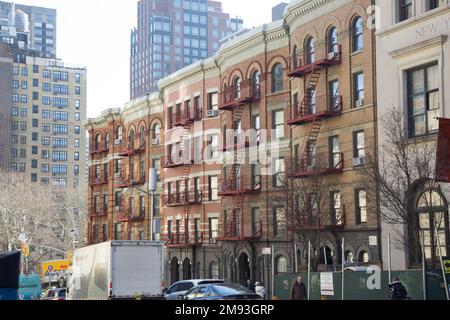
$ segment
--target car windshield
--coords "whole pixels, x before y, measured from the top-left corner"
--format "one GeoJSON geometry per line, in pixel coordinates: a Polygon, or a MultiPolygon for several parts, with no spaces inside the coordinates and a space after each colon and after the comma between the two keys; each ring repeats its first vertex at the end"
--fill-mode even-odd
{"type": "Polygon", "coordinates": [[[214,285],[213,287],[213,291],[218,295],[222,296],[239,295],[251,294],[255,294],[255,293],[251,291],[240,285],[234,284],[225,284],[223,285],[214,285]]]}
{"type": "Polygon", "coordinates": [[[66,297],[66,290],[61,290],[59,293],[59,297],[66,297]]]}
{"type": "Polygon", "coordinates": [[[55,297],[55,292],[53,290],[49,290],[47,294],[47,297],[55,297]]]}

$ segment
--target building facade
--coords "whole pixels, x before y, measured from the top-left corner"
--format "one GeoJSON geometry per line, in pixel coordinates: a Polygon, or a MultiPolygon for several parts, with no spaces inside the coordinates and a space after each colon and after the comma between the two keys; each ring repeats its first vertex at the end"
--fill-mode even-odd
{"type": "Polygon", "coordinates": [[[447,88],[450,81],[450,68],[448,64],[450,51],[449,35],[450,31],[450,1],[429,1],[411,0],[409,1],[376,1],[382,13],[380,17],[380,28],[377,32],[377,60],[378,118],[380,119],[378,127],[380,147],[390,140],[382,122],[392,109],[398,109],[402,116],[402,125],[406,133],[405,139],[410,147],[425,148],[426,144],[433,154],[426,166],[432,170],[421,175],[411,171],[411,189],[404,193],[408,200],[407,205],[408,217],[404,217],[408,223],[393,223],[383,218],[383,261],[388,262],[388,238],[391,237],[391,265],[394,270],[403,270],[410,267],[421,266],[422,257],[420,243],[424,243],[424,250],[427,262],[434,264],[438,259],[437,236],[434,229],[436,226],[444,257],[449,253],[450,243],[448,204],[450,197],[448,186],[434,182],[434,145],[437,139],[438,117],[450,118],[450,94],[447,88]]]}
{"type": "Polygon", "coordinates": [[[134,99],[150,92],[158,91],[157,81],[190,64],[211,56],[219,49],[219,40],[243,27],[243,19],[235,18],[230,19],[230,16],[222,11],[222,6],[220,2],[207,0],[185,1],[178,0],[170,1],[140,0],[138,4],[138,19],[137,28],[131,31],[130,84],[130,98],[134,99]]]}
{"type": "Polygon", "coordinates": [[[86,178],[84,170],[86,137],[85,132],[81,127],[81,122],[86,116],[86,68],[68,65],[59,60],[42,58],[34,55],[32,51],[15,49],[8,45],[3,45],[2,70],[0,77],[4,86],[1,95],[8,113],[7,120],[3,125],[4,133],[8,135],[9,141],[4,143],[9,147],[4,149],[8,154],[4,163],[6,169],[28,175],[31,181],[58,186],[73,186],[84,185],[86,178]]]}
{"type": "Polygon", "coordinates": [[[23,49],[31,49],[41,53],[41,57],[52,58],[56,57],[56,49],[57,21],[56,10],[48,8],[24,5],[0,1],[0,38],[2,42],[20,44],[23,49]]]}
{"type": "MultiPolygon", "coordinates": [[[[90,208],[101,210],[104,236],[91,238],[92,242],[117,238],[120,232],[112,232],[117,224],[133,217],[120,207],[124,192],[140,192],[130,184],[114,184],[111,163],[119,161],[124,169],[132,157],[145,157],[133,160],[133,172],[142,172],[136,165],[146,160],[145,169],[157,167],[160,174],[159,199],[151,199],[159,209],[158,223],[146,209],[143,220],[146,226],[158,224],[160,237],[156,238],[150,232],[138,233],[147,239],[162,239],[166,245],[166,284],[193,277],[222,278],[232,282],[245,283],[247,279],[263,282],[270,291],[271,274],[304,270],[308,255],[308,242],[312,242],[318,270],[331,270],[341,265],[342,239],[346,240],[344,256],[347,263],[381,264],[379,214],[367,206],[368,199],[376,196],[364,188],[371,183],[361,175],[367,154],[375,152],[376,131],[375,58],[374,30],[369,27],[367,9],[373,2],[368,0],[332,0],[326,1],[291,1],[282,19],[235,35],[222,43],[219,51],[211,58],[196,62],[160,80],[158,94],[134,100],[122,110],[108,110],[98,118],[87,121],[87,127],[91,132],[91,177],[100,183],[91,184],[90,208]],[[119,121],[124,129],[123,137],[146,135],[133,149],[126,145],[111,155],[111,149],[92,147],[101,144],[95,133],[109,131],[110,137],[119,121]],[[147,109],[147,115],[140,106],[145,101],[151,105],[158,105],[160,137],[158,151],[148,153],[156,136],[140,129],[135,119],[141,119],[152,132],[154,109],[147,109]],[[101,172],[108,172],[109,181],[102,179],[101,172]],[[122,215],[114,214],[115,207],[122,215]]],[[[145,191],[146,175],[134,180],[145,191]]],[[[140,203],[147,203],[152,195],[142,192],[140,203]]],[[[92,222],[90,231],[99,235],[92,222]]]]}

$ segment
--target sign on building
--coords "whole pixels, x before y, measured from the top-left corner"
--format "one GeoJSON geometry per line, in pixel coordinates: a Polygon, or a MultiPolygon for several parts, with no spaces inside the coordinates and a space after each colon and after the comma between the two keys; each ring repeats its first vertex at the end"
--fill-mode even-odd
{"type": "Polygon", "coordinates": [[[333,273],[321,273],[320,276],[320,281],[321,295],[326,296],[333,296],[334,294],[334,288],[333,277],[333,273]]]}

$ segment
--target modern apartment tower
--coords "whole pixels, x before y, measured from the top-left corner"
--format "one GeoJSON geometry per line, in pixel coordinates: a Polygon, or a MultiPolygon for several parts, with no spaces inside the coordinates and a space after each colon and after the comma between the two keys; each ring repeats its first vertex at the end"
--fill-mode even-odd
{"type": "Polygon", "coordinates": [[[86,138],[85,132],[81,127],[81,122],[86,116],[86,71],[85,67],[69,66],[60,60],[43,58],[33,51],[19,49],[7,44],[1,44],[2,49],[0,75],[2,86],[0,94],[0,101],[4,102],[2,110],[2,115],[5,119],[0,129],[3,139],[2,143],[3,147],[2,166],[6,169],[28,175],[31,181],[60,187],[75,186],[84,183],[85,175],[84,171],[86,138]]]}
{"type": "Polygon", "coordinates": [[[0,1],[0,41],[3,42],[17,45],[23,49],[32,49],[40,52],[42,57],[49,58],[54,58],[56,55],[56,10],[54,9],[32,6],[23,5],[0,1]]]}
{"type": "Polygon", "coordinates": [[[239,30],[243,25],[242,19],[236,18],[230,19],[230,15],[223,12],[221,2],[204,0],[139,0],[138,5],[138,20],[137,27],[131,31],[130,83],[130,98],[133,99],[158,90],[157,81],[190,64],[213,55],[219,49],[219,41],[224,37],[239,30]]]}

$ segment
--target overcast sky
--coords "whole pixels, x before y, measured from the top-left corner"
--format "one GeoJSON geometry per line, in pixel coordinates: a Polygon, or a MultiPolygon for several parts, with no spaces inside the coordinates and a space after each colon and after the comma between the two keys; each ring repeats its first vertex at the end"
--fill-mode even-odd
{"type": "MultiPolygon", "coordinates": [[[[137,24],[137,0],[19,0],[15,3],[53,8],[57,10],[57,56],[65,62],[88,66],[88,117],[97,117],[105,108],[120,107],[129,100],[129,80],[130,30],[137,24]]],[[[222,0],[224,11],[234,16],[238,15],[243,18],[246,27],[252,27],[271,21],[271,8],[283,0],[222,0]]]]}

